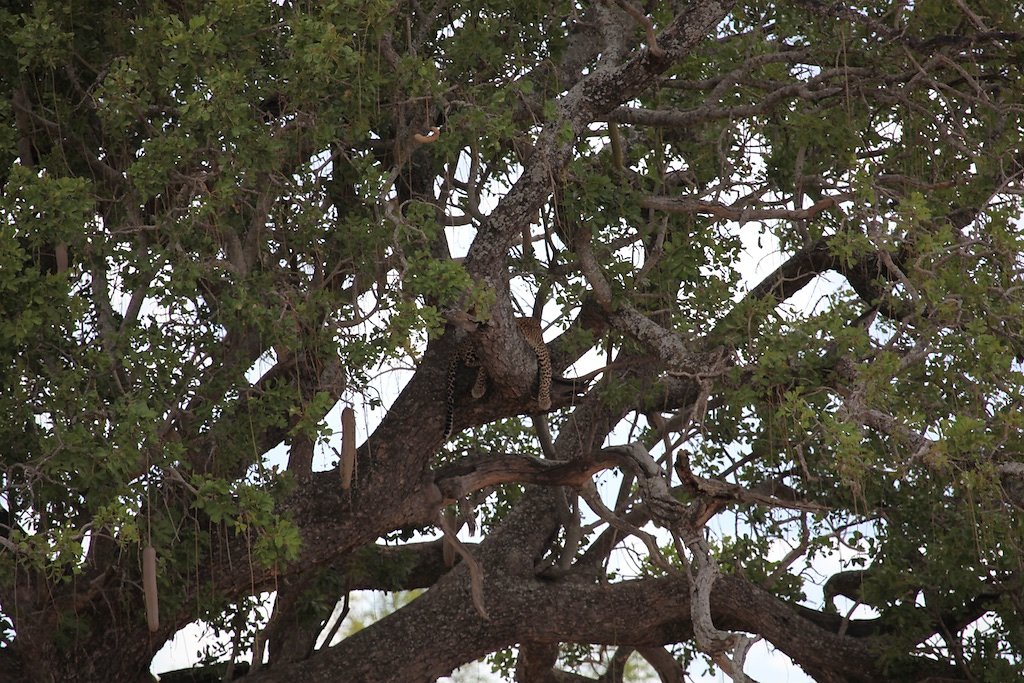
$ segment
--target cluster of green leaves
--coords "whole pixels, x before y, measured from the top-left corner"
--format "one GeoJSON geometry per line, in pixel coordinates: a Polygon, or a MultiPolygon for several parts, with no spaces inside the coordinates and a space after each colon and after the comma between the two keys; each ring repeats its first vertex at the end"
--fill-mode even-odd
{"type": "MultiPolygon", "coordinates": [[[[700,471],[719,472],[742,460],[737,479],[751,486],[781,476],[808,498],[833,506],[834,514],[810,517],[810,557],[835,551],[838,538],[884,565],[893,557],[893,570],[872,576],[878,595],[901,596],[892,612],[922,618],[920,611],[896,609],[908,599],[897,581],[919,585],[951,584],[948,608],[982,589],[979,576],[994,577],[1007,570],[1005,549],[1021,546],[1017,519],[1008,514],[995,467],[999,453],[1018,453],[1020,385],[1014,363],[1021,351],[1007,321],[1020,319],[1012,273],[1019,277],[1020,231],[1006,205],[987,208],[971,236],[985,235],[965,250],[953,210],[985,201],[987,169],[973,165],[989,146],[981,132],[999,106],[974,116],[922,89],[885,112],[870,97],[846,97],[840,106],[802,100],[737,125],[723,120],[672,133],[666,149],[697,187],[731,178],[737,189],[765,185],[786,196],[795,191],[796,172],[854,188],[856,199],[845,212],[825,212],[810,221],[769,221],[765,225],[785,252],[795,251],[823,235],[834,236],[828,245],[840,263],[851,267],[883,248],[903,265],[909,284],[890,287],[878,306],[912,305],[903,324],[889,325],[882,316],[869,328],[855,323],[868,309],[852,289],[821,282],[815,310],[770,311],[774,301],[749,301],[732,308],[727,299],[737,295],[736,251],[721,252],[722,272],[707,278],[709,261],[689,253],[665,271],[680,278],[680,300],[691,302],[698,325],[731,308],[722,335],[734,341],[745,365],[719,386],[691,461],[700,471]],[[857,374],[856,399],[937,441],[924,463],[898,435],[872,435],[842,410],[847,379],[834,375],[837,357],[853,358],[857,374]],[[938,184],[934,190],[904,192],[896,203],[871,183],[884,172],[938,184]],[[954,153],[941,121],[949,120],[948,105],[970,122],[954,153]],[[902,360],[915,345],[931,352],[917,363],[902,360]],[[922,549],[928,561],[908,566],[905,553],[922,549]],[[860,229],[874,220],[885,226],[872,237],[860,229]],[[957,574],[965,585],[957,590],[942,574],[957,574]],[[967,176],[973,181],[962,186],[938,182],[967,176]],[[884,518],[868,517],[868,526],[850,526],[878,510],[884,518]]],[[[750,57],[781,50],[777,37],[808,50],[807,64],[828,64],[816,50],[840,45],[843,68],[886,74],[913,69],[904,51],[876,40],[864,26],[827,20],[799,6],[748,2],[733,15],[738,27],[772,25],[776,36],[754,31],[702,51],[678,69],[681,79],[721,79],[750,57]]],[[[776,566],[766,559],[771,540],[802,533],[791,514],[768,514],[754,506],[738,510],[740,534],[719,547],[722,566],[762,578],[776,566]]],[[[791,77],[780,60],[767,60],[716,106],[755,106],[769,89],[791,77]]],[[[962,20],[961,14],[937,2],[912,12],[908,31],[926,41],[962,20]]],[[[654,91],[648,107],[698,110],[703,91],[693,86],[654,91]]],[[[793,573],[774,586],[781,596],[799,599],[806,579],[793,573]]],[[[867,15],[892,22],[889,3],[866,3],[867,15]]],[[[693,331],[687,311],[678,317],[677,330],[693,331]]],[[[1001,19],[1013,22],[1002,7],[985,6],[1001,19]]],[[[1006,94],[1004,113],[1020,91],[1006,94]]],[[[822,69],[808,69],[802,77],[815,79],[822,69]]],[[[710,236],[708,227],[694,226],[693,232],[710,236]]],[[[645,146],[664,156],[666,147],[645,146]]]]}
{"type": "MultiPolygon", "coordinates": [[[[130,12],[116,2],[88,8],[50,2],[0,9],[0,79],[7,93],[0,104],[0,177],[3,181],[0,216],[0,351],[13,361],[2,368],[0,437],[11,446],[4,457],[5,501],[26,533],[12,536],[22,555],[3,559],[3,574],[11,575],[13,561],[32,563],[56,577],[71,576],[81,563],[86,529],[101,530],[129,548],[153,538],[169,577],[197,561],[180,538],[210,524],[253,536],[253,560],[268,564],[292,560],[298,547],[297,531],[274,511],[281,489],[272,482],[246,483],[238,476],[262,457],[251,435],[288,427],[316,438],[330,399],[323,391],[310,398],[284,384],[269,384],[256,395],[249,393],[253,357],[223,351],[231,334],[255,335],[266,348],[332,350],[346,361],[350,382],[357,387],[390,349],[377,334],[335,333],[325,321],[358,317],[352,297],[341,287],[314,289],[313,272],[331,273],[337,264],[372,281],[394,237],[357,195],[326,217],[320,209],[332,174],[349,188],[373,186],[381,170],[329,152],[338,141],[366,139],[379,112],[378,93],[391,80],[410,76],[380,69],[376,41],[388,3],[328,2],[300,11],[277,3],[226,0],[179,13],[171,5],[130,12]],[[188,407],[189,428],[221,445],[208,472],[193,471],[188,448],[162,431],[172,416],[188,407]],[[257,267],[239,268],[237,243],[259,212],[257,196],[269,188],[278,194],[257,267]],[[24,136],[46,124],[34,121],[28,130],[11,103],[20,87],[63,129],[25,158],[24,136]],[[189,519],[148,513],[172,466],[194,492],[189,519]],[[67,247],[71,270],[59,273],[39,265],[56,261],[56,244],[67,247]],[[123,322],[129,299],[142,295],[138,320],[123,322]],[[103,167],[124,169],[119,178],[102,175],[103,167]]],[[[459,272],[438,272],[423,258],[423,295],[445,295],[464,285],[459,272]]],[[[396,336],[437,327],[438,318],[418,313],[417,319],[394,324],[396,336]]]]}

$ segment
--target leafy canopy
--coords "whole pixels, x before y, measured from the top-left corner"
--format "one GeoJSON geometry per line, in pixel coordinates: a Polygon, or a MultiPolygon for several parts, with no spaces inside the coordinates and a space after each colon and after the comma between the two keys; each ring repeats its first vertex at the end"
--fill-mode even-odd
{"type": "Polygon", "coordinates": [[[1024,302],[1021,209],[1024,26],[1018,6],[993,0],[841,3],[415,2],[243,0],[69,3],[40,0],[0,8],[0,355],[0,611],[5,626],[0,668],[21,676],[127,680],[143,672],[162,643],[190,621],[205,618],[234,642],[210,653],[269,660],[253,677],[433,678],[487,655],[498,672],[526,680],[557,667],[583,673],[605,645],[619,648],[597,668],[622,666],[635,650],[663,676],[709,663],[738,678],[749,633],[762,636],[819,680],[1005,679],[1021,674],[1024,302]],[[333,646],[315,647],[338,598],[352,590],[423,590],[423,595],[333,646]],[[536,404],[537,361],[512,318],[540,317],[556,374],[551,413],[536,404]],[[355,406],[360,426],[353,482],[339,482],[340,405],[355,406]],[[139,551],[156,547],[161,624],[147,633],[139,551]],[[423,539],[440,529],[439,515],[481,527],[479,540],[459,547],[423,539]],[[480,399],[470,395],[477,369],[460,363],[462,345],[473,345],[488,386],[480,399]],[[450,401],[456,436],[441,438],[450,401]],[[277,590],[273,612],[258,606],[277,590]]]}

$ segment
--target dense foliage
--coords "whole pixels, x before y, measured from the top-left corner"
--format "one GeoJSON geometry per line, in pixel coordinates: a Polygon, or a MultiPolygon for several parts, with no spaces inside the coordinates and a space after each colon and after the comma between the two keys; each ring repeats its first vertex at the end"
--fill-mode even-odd
{"type": "Polygon", "coordinates": [[[160,646],[191,621],[204,620],[225,636],[208,654],[263,665],[219,664],[192,673],[201,681],[245,673],[254,681],[429,681],[485,657],[499,675],[524,681],[619,680],[627,658],[644,658],[665,682],[714,667],[742,682],[745,653],[759,635],[818,681],[1009,680],[1024,673],[1024,231],[1022,227],[1024,10],[1005,0],[584,2],[413,0],[13,1],[0,10],[0,680],[141,681],[160,646]],[[330,618],[337,602],[367,590],[426,591],[360,631],[330,618]],[[539,362],[515,318],[541,320],[555,376],[545,411],[539,362]]]}

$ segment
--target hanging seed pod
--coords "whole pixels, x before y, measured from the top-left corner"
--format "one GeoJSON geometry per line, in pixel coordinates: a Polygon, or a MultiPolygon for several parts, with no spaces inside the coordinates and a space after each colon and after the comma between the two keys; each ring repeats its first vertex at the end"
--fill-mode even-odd
{"type": "Polygon", "coordinates": [[[156,552],[152,545],[147,545],[142,552],[142,566],[144,595],[148,630],[154,634],[159,628],[159,611],[156,572],[156,552]]]}
{"type": "Polygon", "coordinates": [[[351,407],[347,406],[343,409],[341,417],[342,429],[342,439],[341,460],[339,466],[341,481],[342,490],[349,490],[351,485],[355,470],[356,456],[355,413],[351,407]]]}

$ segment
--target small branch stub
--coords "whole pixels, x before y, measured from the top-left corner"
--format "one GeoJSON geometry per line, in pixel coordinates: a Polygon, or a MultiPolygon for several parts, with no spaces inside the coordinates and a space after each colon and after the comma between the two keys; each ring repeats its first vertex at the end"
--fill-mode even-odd
{"type": "Polygon", "coordinates": [[[415,133],[413,136],[414,141],[420,144],[430,144],[436,141],[440,135],[440,128],[435,126],[430,128],[430,133],[426,135],[419,133],[415,133]]]}
{"type": "Polygon", "coordinates": [[[462,542],[458,539],[456,530],[447,516],[441,510],[437,517],[437,525],[443,533],[444,545],[449,545],[457,554],[461,556],[468,569],[470,580],[470,593],[472,603],[479,616],[485,619],[490,619],[485,607],[483,587],[484,579],[482,567],[462,542]]]}
{"type": "Polygon", "coordinates": [[[645,30],[648,48],[651,54],[659,59],[664,56],[665,52],[657,43],[656,31],[650,18],[642,11],[633,5],[627,0],[616,0],[616,4],[625,11],[639,23],[645,30]]]}

